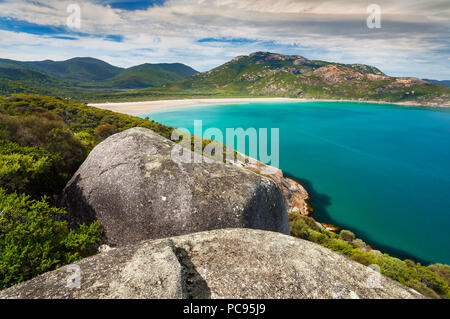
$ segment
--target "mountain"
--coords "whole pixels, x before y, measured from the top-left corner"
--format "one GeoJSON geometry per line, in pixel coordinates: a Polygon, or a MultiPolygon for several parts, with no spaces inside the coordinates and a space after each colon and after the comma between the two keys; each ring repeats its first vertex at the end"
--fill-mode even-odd
{"type": "Polygon", "coordinates": [[[285,55],[267,52],[256,52],[246,56],[239,56],[228,62],[210,71],[197,74],[179,82],[165,85],[168,90],[174,92],[180,91],[203,92],[211,94],[234,96],[282,96],[333,99],[351,99],[396,101],[410,101],[424,103],[447,103],[450,99],[450,89],[416,78],[401,78],[388,76],[375,67],[361,64],[344,64],[313,60],[309,60],[299,55],[285,55]]]}
{"type": "Polygon", "coordinates": [[[80,88],[84,87],[129,89],[159,86],[168,82],[181,80],[198,72],[183,64],[145,64],[126,69],[114,66],[101,60],[90,58],[74,58],[66,61],[54,61],[48,60],[36,62],[24,62],[5,59],[0,59],[0,85],[8,81],[19,81],[23,84],[46,87],[75,87],[80,88]],[[39,78],[46,79],[41,82],[39,78]]]}
{"type": "Polygon", "coordinates": [[[443,85],[446,86],[450,86],[450,80],[438,80],[426,79],[422,79],[425,81],[431,82],[437,84],[443,85]]]}
{"type": "Polygon", "coordinates": [[[76,85],[84,82],[95,81],[102,81],[117,75],[124,69],[113,66],[103,61],[92,58],[74,58],[66,61],[54,61],[48,60],[37,62],[24,62],[0,59],[0,67],[5,68],[12,68],[30,70],[35,71],[59,80],[68,81],[76,85]]]}
{"type": "Polygon", "coordinates": [[[178,63],[172,64],[144,64],[127,69],[114,77],[106,81],[99,84],[98,86],[118,88],[141,88],[159,86],[172,81],[178,81],[195,74],[199,72],[186,65],[178,63]]]}
{"type": "Polygon", "coordinates": [[[69,86],[70,84],[66,82],[60,81],[48,76],[38,72],[30,70],[23,69],[9,68],[0,68],[0,76],[5,79],[12,81],[19,81],[24,84],[35,85],[41,85],[53,87],[69,86]]]}

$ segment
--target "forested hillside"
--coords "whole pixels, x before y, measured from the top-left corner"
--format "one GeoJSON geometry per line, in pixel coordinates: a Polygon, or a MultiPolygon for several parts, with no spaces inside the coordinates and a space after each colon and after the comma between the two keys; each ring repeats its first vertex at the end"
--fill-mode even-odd
{"type": "Polygon", "coordinates": [[[0,59],[0,93],[47,93],[48,88],[57,88],[61,90],[52,90],[55,95],[69,94],[84,89],[88,94],[90,89],[133,89],[160,86],[172,81],[179,81],[198,72],[182,63],[143,64],[129,68],[122,68],[111,65],[101,60],[90,58],[74,58],[66,61],[53,61],[49,60],[36,62],[24,62],[4,59],[0,59]]]}

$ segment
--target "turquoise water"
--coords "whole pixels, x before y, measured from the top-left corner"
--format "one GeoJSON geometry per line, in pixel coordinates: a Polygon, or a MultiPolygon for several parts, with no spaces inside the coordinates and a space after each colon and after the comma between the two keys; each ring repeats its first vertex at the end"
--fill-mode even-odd
{"type": "Polygon", "coordinates": [[[225,128],[280,128],[280,167],[286,174],[299,179],[311,194],[316,217],[319,221],[331,223],[350,230],[376,248],[401,258],[411,258],[428,263],[450,263],[450,110],[375,104],[336,102],[302,102],[285,104],[252,104],[201,106],[143,115],[161,123],[175,127],[185,127],[193,130],[194,120],[203,120],[203,130],[212,127],[221,128],[225,134],[225,128]]]}

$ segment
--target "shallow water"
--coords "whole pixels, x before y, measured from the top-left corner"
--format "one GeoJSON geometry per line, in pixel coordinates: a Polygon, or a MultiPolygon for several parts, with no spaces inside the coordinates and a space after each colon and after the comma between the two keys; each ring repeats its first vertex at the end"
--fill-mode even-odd
{"type": "Polygon", "coordinates": [[[203,106],[142,115],[164,124],[176,127],[185,127],[193,131],[194,120],[203,120],[203,131],[210,127],[220,128],[225,134],[225,128],[280,128],[280,168],[288,175],[298,178],[311,194],[315,219],[352,230],[359,237],[379,249],[401,258],[411,258],[428,263],[450,263],[450,110],[377,104],[336,102],[302,102],[281,104],[250,104],[203,106]]]}

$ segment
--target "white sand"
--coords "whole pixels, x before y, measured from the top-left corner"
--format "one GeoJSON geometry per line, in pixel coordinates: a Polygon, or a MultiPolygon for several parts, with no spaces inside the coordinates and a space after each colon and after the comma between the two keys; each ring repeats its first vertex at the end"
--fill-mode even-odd
{"type": "Polygon", "coordinates": [[[88,104],[98,108],[110,110],[116,112],[134,115],[143,114],[155,111],[163,111],[167,110],[193,106],[207,105],[228,104],[262,103],[282,103],[299,102],[312,101],[312,100],[288,98],[218,98],[214,99],[195,99],[173,100],[162,100],[154,101],[132,102],[108,103],[88,104]]]}
{"type": "Polygon", "coordinates": [[[231,104],[260,103],[293,103],[318,101],[339,102],[356,102],[371,103],[392,104],[410,106],[424,106],[445,107],[449,107],[449,104],[437,105],[427,105],[410,102],[397,103],[378,101],[341,100],[310,99],[294,98],[217,98],[213,99],[194,99],[172,100],[161,100],[153,101],[131,102],[109,103],[94,103],[89,105],[99,108],[121,113],[132,115],[139,115],[153,112],[162,111],[187,107],[206,105],[231,104]]]}

